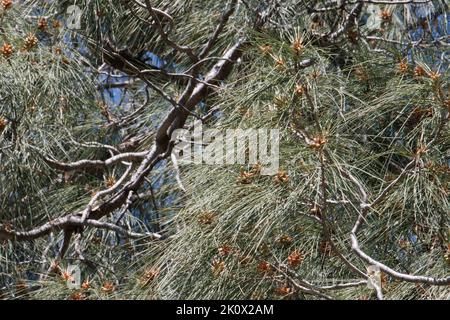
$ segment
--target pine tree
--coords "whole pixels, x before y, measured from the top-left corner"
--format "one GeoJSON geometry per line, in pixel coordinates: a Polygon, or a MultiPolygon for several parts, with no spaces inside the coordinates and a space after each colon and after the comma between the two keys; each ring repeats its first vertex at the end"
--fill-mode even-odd
{"type": "MultiPolygon", "coordinates": [[[[317,1],[257,0],[113,0],[49,1],[1,1],[0,12],[0,296],[6,298],[65,299],[449,299],[450,233],[449,209],[450,137],[448,122],[450,111],[448,9],[447,1],[409,0],[323,0],[317,1]],[[279,168],[274,175],[263,175],[261,163],[218,165],[179,163],[173,155],[179,141],[171,138],[178,129],[192,130],[201,123],[203,129],[225,130],[266,128],[279,130],[279,168]],[[82,268],[80,288],[67,288],[72,265],[82,268]]],[[[243,145],[247,154],[252,145],[243,145]]]]}

